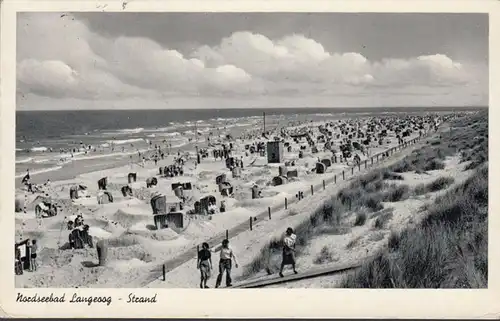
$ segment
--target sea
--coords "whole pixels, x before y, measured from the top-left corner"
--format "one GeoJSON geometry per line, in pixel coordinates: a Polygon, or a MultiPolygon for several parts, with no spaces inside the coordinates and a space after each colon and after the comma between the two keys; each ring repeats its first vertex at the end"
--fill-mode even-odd
{"type": "Polygon", "coordinates": [[[458,107],[439,107],[423,108],[407,107],[393,108],[303,108],[229,109],[143,110],[106,110],[92,111],[88,110],[56,111],[16,111],[16,179],[22,178],[28,169],[32,177],[39,175],[45,179],[58,172],[60,178],[63,171],[71,166],[71,175],[107,168],[136,159],[141,151],[146,151],[156,145],[169,152],[192,148],[194,144],[201,146],[208,143],[208,138],[216,139],[228,135],[237,136],[253,130],[269,129],[296,121],[313,121],[346,117],[400,113],[445,112],[465,109],[458,107]],[[82,168],[75,171],[75,167],[82,168]]]}

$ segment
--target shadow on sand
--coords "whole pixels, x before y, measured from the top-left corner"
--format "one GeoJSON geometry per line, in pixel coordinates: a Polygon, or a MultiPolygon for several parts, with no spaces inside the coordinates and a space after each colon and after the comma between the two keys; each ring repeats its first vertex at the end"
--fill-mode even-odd
{"type": "Polygon", "coordinates": [[[95,263],[91,261],[82,261],[81,263],[83,267],[90,268],[97,267],[100,265],[97,263],[95,263]]]}

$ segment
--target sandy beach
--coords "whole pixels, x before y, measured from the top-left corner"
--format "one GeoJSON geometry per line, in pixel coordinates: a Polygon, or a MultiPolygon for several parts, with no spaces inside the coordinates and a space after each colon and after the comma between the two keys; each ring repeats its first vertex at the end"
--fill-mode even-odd
{"type": "MultiPolygon", "coordinates": [[[[30,192],[19,181],[15,199],[20,205],[16,217],[16,240],[37,239],[39,246],[39,266],[36,272],[16,276],[16,287],[197,287],[198,274],[194,261],[187,259],[174,268],[169,268],[167,282],[159,281],[158,267],[176,258],[201,244],[243,224],[272,208],[272,220],[256,220],[253,230],[229,236],[234,252],[248,262],[260,249],[259,245],[282,233],[286,227],[298,224],[338,188],[334,183],[343,180],[342,171],[349,178],[371,169],[373,156],[389,160],[400,156],[404,151],[382,154],[434,131],[441,122],[441,114],[415,115],[369,116],[305,122],[293,121],[285,122],[266,131],[263,136],[261,128],[248,128],[230,133],[205,133],[213,138],[197,144],[195,140],[179,149],[171,150],[155,162],[153,156],[161,153],[155,148],[143,151],[144,161],[118,160],[98,169],[84,166],[85,161],[73,162],[69,179],[58,179],[57,175],[35,176],[32,181],[37,192],[30,192]],[[83,217],[83,224],[88,225],[93,247],[68,248],[70,230],[67,223],[75,220],[79,214],[83,217]],[[156,224],[150,199],[158,194],[175,207],[163,213],[168,224],[156,224]],[[104,239],[109,248],[106,266],[100,266],[95,244],[104,239]],[[57,216],[42,212],[42,218],[36,218],[35,208],[43,201],[57,206],[57,216]],[[98,180],[107,178],[106,192],[112,194],[112,203],[98,186],[98,180]],[[179,166],[176,175],[165,175],[165,169],[171,165],[179,166]],[[191,185],[181,191],[171,188],[178,183],[191,185]],[[209,208],[200,200],[215,198],[215,203],[209,208]],[[78,189],[80,196],[70,199],[71,187],[78,189]],[[148,187],[146,180],[154,177],[157,183],[148,187]],[[136,173],[136,181],[129,181],[129,173],[136,173]],[[167,220],[170,212],[176,213],[177,219],[167,220]],[[130,193],[122,194],[123,186],[130,187],[130,193]],[[299,192],[304,192],[304,200],[296,199],[299,192]],[[214,151],[221,151],[222,157],[214,158],[214,151]],[[360,170],[351,171],[351,167],[359,163],[360,170]],[[285,199],[289,200],[288,210],[284,210],[285,199]],[[43,185],[45,178],[51,179],[48,185],[43,185]],[[226,208],[221,212],[221,204],[226,208]]],[[[161,141],[152,141],[152,145],[156,144],[161,148],[161,141]]],[[[209,244],[215,248],[220,244],[209,244]]]]}

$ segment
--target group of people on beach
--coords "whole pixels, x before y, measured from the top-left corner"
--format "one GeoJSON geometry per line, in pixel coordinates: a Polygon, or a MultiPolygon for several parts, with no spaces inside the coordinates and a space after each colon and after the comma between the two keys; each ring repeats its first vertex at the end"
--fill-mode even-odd
{"type": "Polygon", "coordinates": [[[86,246],[93,248],[93,239],[89,232],[90,228],[89,224],[84,224],[83,216],[80,213],[73,222],[71,219],[67,224],[67,228],[70,232],[68,237],[69,241],[69,245],[71,249],[82,249],[86,246]]]}
{"type": "MultiPolygon", "coordinates": [[[[233,260],[234,261],[235,267],[238,268],[238,262],[233,250],[229,245],[229,239],[224,239],[220,250],[219,267],[219,272],[216,279],[215,288],[219,288],[221,285],[224,273],[226,273],[226,287],[232,287],[232,282],[231,273],[233,260]]],[[[297,274],[295,256],[296,235],[290,226],[286,231],[283,239],[282,260],[279,273],[279,277],[284,277],[283,272],[285,266],[291,265],[294,273],[297,274]]],[[[198,251],[197,267],[200,271],[200,288],[208,288],[207,283],[211,276],[211,272],[213,268],[212,258],[211,258],[213,250],[211,250],[208,243],[204,242],[202,245],[202,249],[198,251]]]]}

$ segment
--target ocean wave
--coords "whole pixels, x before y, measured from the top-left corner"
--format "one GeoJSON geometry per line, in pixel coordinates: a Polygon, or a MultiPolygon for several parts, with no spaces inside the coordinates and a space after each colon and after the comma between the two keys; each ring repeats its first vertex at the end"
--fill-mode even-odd
{"type": "Polygon", "coordinates": [[[136,134],[140,133],[144,131],[144,128],[134,128],[132,129],[121,129],[109,131],[104,131],[99,133],[100,135],[111,136],[121,136],[125,135],[136,134]]]}
{"type": "Polygon", "coordinates": [[[143,141],[143,139],[141,138],[134,138],[134,139],[116,140],[111,140],[105,141],[109,144],[119,145],[126,144],[143,141]]]}
{"type": "Polygon", "coordinates": [[[242,127],[250,126],[253,124],[251,123],[241,123],[239,124],[234,124],[223,126],[227,128],[242,127]]]}
{"type": "Polygon", "coordinates": [[[39,147],[35,147],[31,148],[31,151],[34,152],[44,152],[48,151],[48,148],[43,146],[39,147]]]}
{"type": "Polygon", "coordinates": [[[38,164],[42,163],[46,163],[52,161],[50,160],[54,160],[51,158],[43,158],[39,159],[35,159],[33,162],[38,164]]]}
{"type": "MultiPolygon", "coordinates": [[[[138,151],[129,151],[127,152],[120,152],[104,154],[94,155],[91,154],[87,155],[83,155],[79,157],[76,157],[72,160],[77,161],[104,158],[110,157],[123,156],[133,155],[138,153],[138,151]]],[[[142,153],[148,150],[146,149],[141,149],[143,150],[138,150],[142,153]]]]}
{"type": "Polygon", "coordinates": [[[124,129],[118,130],[118,132],[130,134],[131,133],[139,133],[145,130],[143,129],[145,128],[136,128],[132,129],[124,129]]]}
{"type": "MultiPolygon", "coordinates": [[[[55,167],[51,167],[34,171],[30,171],[30,176],[32,176],[48,172],[58,170],[62,168],[62,166],[53,166],[55,167]]],[[[21,173],[23,174],[18,174],[14,177],[16,178],[20,178],[25,176],[27,174],[25,173],[21,173]]]]}
{"type": "Polygon", "coordinates": [[[168,133],[162,134],[162,136],[170,137],[181,136],[181,133],[179,132],[172,132],[168,133]]]}
{"type": "Polygon", "coordinates": [[[184,146],[188,144],[188,142],[180,142],[176,144],[173,144],[169,147],[174,148],[178,148],[184,146]]]}
{"type": "Polygon", "coordinates": [[[29,158],[25,158],[17,160],[16,161],[15,163],[18,164],[31,162],[34,159],[30,157],[29,158]]]}

